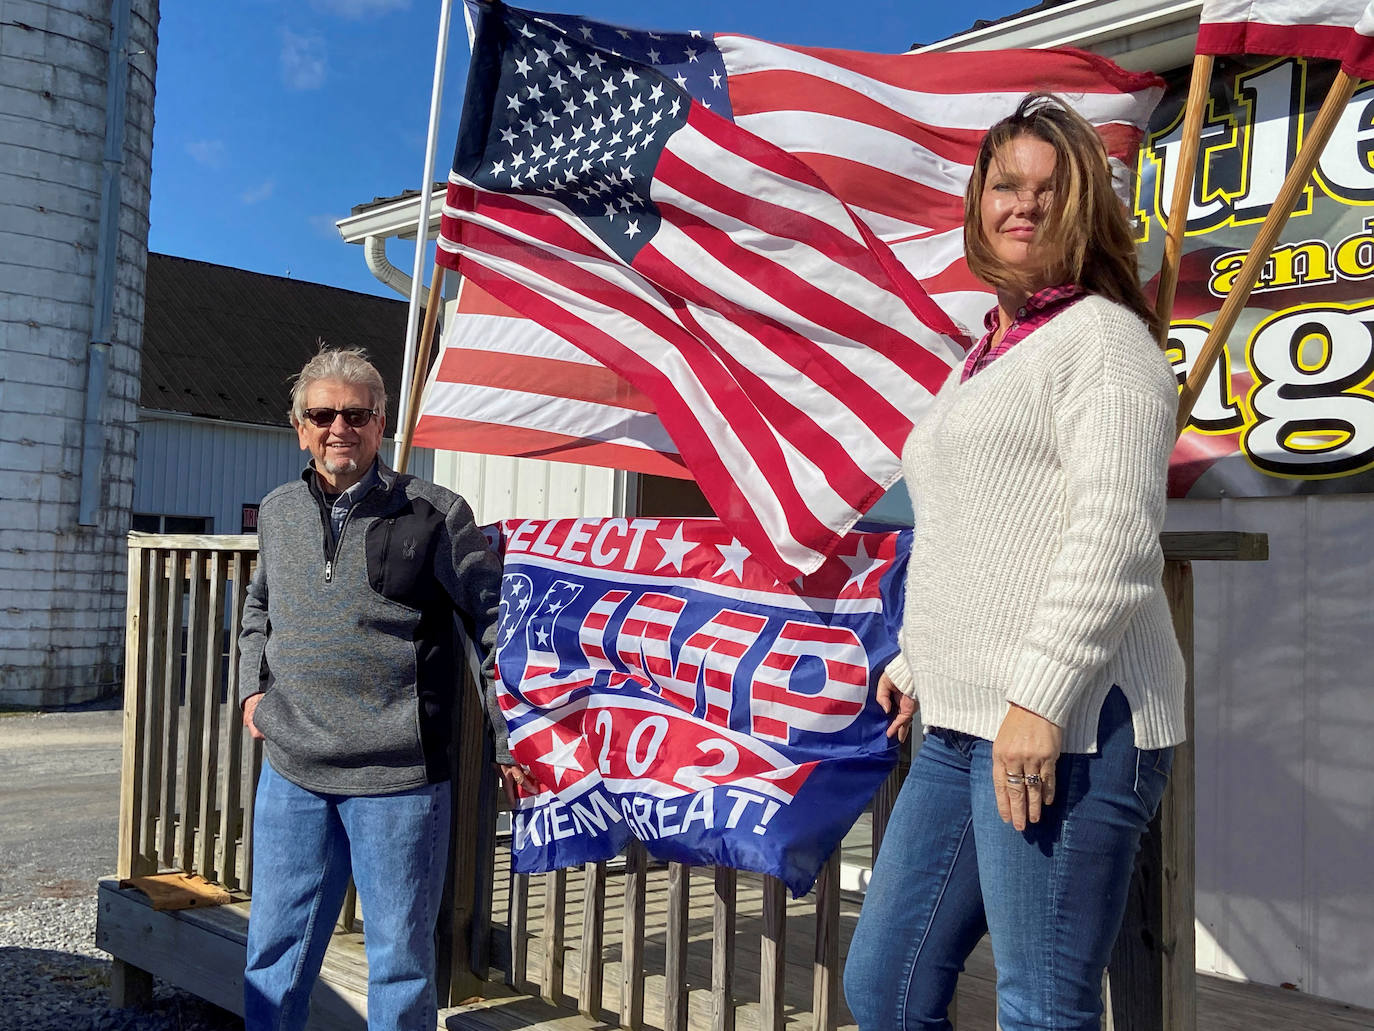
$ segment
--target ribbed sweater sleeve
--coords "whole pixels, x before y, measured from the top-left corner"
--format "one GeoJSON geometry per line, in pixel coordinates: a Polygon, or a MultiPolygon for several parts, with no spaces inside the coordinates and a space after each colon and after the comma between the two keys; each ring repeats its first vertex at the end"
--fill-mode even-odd
{"type": "Polygon", "coordinates": [[[1113,383],[1085,383],[1089,390],[1056,416],[1068,512],[1060,550],[1052,564],[1009,684],[1008,700],[1062,725],[1083,689],[1117,649],[1137,608],[1159,588],[1163,561],[1158,536],[1165,515],[1165,482],[1176,406],[1167,399],[1113,383]]]}

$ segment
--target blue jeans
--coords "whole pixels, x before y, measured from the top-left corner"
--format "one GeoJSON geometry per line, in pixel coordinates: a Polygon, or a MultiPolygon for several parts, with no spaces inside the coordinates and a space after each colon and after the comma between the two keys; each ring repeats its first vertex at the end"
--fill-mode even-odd
{"type": "Polygon", "coordinates": [[[297,786],[264,762],[255,801],[253,881],[245,976],[245,1024],[248,1031],[287,1031],[305,1026],[310,998],[352,872],[362,906],[368,967],[368,1028],[392,1031],[433,1031],[437,1023],[434,932],[444,880],[449,832],[449,783],[433,784],[397,794],[374,796],[322,795],[297,786]]]}
{"type": "Polygon", "coordinates": [[[1120,689],[1111,690],[1099,717],[1098,754],[1066,754],[1057,761],[1055,802],[1023,833],[999,819],[991,777],[991,741],[935,727],[925,737],[893,810],[845,965],[845,997],[862,1031],[949,1031],[947,1012],[964,961],[985,933],[990,933],[998,978],[998,1014],[1001,1031],[1097,1031],[1102,1011],[1101,979],[1122,921],[1139,837],[1158,807],[1172,761],[1172,749],[1136,749],[1129,705],[1120,689]]]}

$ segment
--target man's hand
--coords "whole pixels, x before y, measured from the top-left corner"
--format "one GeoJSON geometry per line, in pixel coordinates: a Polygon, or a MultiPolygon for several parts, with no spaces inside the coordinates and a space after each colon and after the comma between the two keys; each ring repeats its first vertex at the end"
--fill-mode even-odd
{"type": "Polygon", "coordinates": [[[896,736],[900,742],[905,742],[910,732],[913,717],[918,708],[918,704],[916,700],[898,690],[885,671],[881,675],[875,691],[875,698],[884,712],[892,716],[892,721],[886,731],[886,736],[890,738],[896,736]],[[893,696],[897,698],[897,712],[893,712],[893,696]]]}
{"type": "Polygon", "coordinates": [[[264,738],[263,734],[256,726],[254,719],[254,713],[263,696],[261,692],[247,698],[244,702],[242,708],[242,722],[248,729],[252,738],[260,740],[264,738]]]}
{"type": "Polygon", "coordinates": [[[1043,807],[1053,803],[1055,795],[1055,772],[1062,745],[1062,728],[1038,714],[1013,703],[1003,721],[993,744],[992,776],[998,811],[1004,822],[1011,822],[1017,831],[1024,831],[1028,823],[1038,823],[1043,807]]]}
{"type": "Polygon", "coordinates": [[[532,772],[517,764],[503,764],[497,763],[497,769],[501,779],[503,791],[511,809],[516,809],[518,802],[519,790],[523,789],[532,794],[537,794],[543,789],[532,772]]]}

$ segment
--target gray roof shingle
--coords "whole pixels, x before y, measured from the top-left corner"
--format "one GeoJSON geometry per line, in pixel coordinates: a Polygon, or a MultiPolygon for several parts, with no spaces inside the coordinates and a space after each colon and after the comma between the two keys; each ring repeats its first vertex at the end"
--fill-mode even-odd
{"type": "Polygon", "coordinates": [[[257,424],[286,425],[291,379],[316,351],[318,338],[335,347],[364,347],[386,383],[388,428],[394,427],[403,358],[407,303],[308,282],[149,252],[146,283],[140,404],[147,408],[257,424]]]}

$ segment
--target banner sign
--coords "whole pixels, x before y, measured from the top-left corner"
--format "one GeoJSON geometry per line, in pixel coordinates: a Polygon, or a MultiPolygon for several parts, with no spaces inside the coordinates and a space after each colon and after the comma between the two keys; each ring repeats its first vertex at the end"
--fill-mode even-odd
{"type": "Polygon", "coordinates": [[[522,797],[513,821],[513,868],[525,874],[611,858],[636,836],[658,860],[723,865],[776,875],[798,896],[809,890],[820,868],[894,766],[895,749],[884,735],[888,719],[872,699],[877,677],[895,652],[910,532],[853,533],[815,574],[781,584],[715,520],[609,519],[511,520],[499,525],[504,565],[497,658],[499,702],[510,729],[511,751],[541,782],[540,794],[522,797]]]}
{"type": "MultiPolygon", "coordinates": [[[[1171,468],[1170,496],[1196,498],[1374,491],[1374,183],[1374,84],[1364,83],[1348,105],[1195,410],[1175,452],[1171,468]]],[[[1337,70],[1334,61],[1217,59],[1204,126],[1170,342],[1170,356],[1182,378],[1191,366],[1337,70]]],[[[1160,264],[1179,151],[1188,69],[1173,74],[1139,157],[1136,212],[1143,275],[1154,276],[1160,264]]]]}

